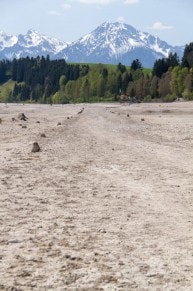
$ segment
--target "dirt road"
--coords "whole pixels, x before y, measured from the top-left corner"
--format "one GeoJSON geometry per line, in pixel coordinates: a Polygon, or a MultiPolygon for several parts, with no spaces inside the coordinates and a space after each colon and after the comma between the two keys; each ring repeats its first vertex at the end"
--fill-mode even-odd
{"type": "Polygon", "coordinates": [[[0,170],[0,290],[111,290],[193,290],[193,103],[180,102],[169,104],[136,104],[132,105],[106,104],[51,106],[47,105],[10,105],[0,104],[0,170]],[[31,152],[33,142],[39,142],[41,151],[36,153],[31,152]],[[21,121],[16,118],[21,111],[28,117],[27,121],[21,121]]]}

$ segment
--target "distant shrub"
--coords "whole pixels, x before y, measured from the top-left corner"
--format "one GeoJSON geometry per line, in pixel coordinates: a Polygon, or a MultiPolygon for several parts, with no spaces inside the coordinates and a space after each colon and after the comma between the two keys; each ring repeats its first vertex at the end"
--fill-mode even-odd
{"type": "Polygon", "coordinates": [[[183,98],[186,100],[193,100],[193,93],[188,90],[185,90],[182,94],[183,98]]]}
{"type": "Polygon", "coordinates": [[[144,97],[144,102],[152,102],[152,98],[151,95],[148,95],[144,97]]]}
{"type": "Polygon", "coordinates": [[[172,102],[176,100],[176,95],[174,94],[167,94],[163,99],[164,102],[172,102]]]}

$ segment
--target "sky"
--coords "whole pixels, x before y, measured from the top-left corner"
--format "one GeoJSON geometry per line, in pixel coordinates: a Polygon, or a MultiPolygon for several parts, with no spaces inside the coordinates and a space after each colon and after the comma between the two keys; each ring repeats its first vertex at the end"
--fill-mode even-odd
{"type": "Polygon", "coordinates": [[[156,36],[172,45],[184,45],[193,42],[193,0],[0,0],[0,30],[8,34],[16,35],[20,34],[26,34],[28,30],[32,29],[48,36],[57,38],[64,41],[74,41],[87,34],[92,31],[104,22],[123,22],[133,26],[138,30],[149,33],[156,36]]]}

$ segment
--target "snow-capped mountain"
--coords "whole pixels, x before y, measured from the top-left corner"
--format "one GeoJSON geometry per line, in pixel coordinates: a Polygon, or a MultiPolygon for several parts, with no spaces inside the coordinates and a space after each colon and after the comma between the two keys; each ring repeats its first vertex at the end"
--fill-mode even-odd
{"type": "Polygon", "coordinates": [[[181,59],[184,50],[184,46],[172,46],[156,37],[145,32],[138,31],[133,27],[127,24],[117,22],[113,23],[105,22],[90,33],[71,43],[60,41],[41,34],[36,31],[29,30],[25,36],[21,34],[17,36],[8,35],[0,31],[0,59],[7,58],[9,59],[28,56],[32,57],[39,56],[45,56],[49,54],[51,58],[64,58],[70,62],[110,63],[118,64],[120,62],[126,65],[130,65],[133,60],[138,58],[144,67],[152,67],[156,59],[166,57],[167,57],[171,51],[172,53],[176,52],[181,59]]]}
{"type": "Polygon", "coordinates": [[[21,34],[17,36],[9,35],[1,31],[0,34],[0,59],[9,59],[29,56],[32,57],[41,56],[45,56],[49,54],[52,59],[57,53],[63,49],[68,45],[67,43],[54,38],[51,38],[38,32],[33,30],[29,30],[25,36],[21,34]]]}
{"type": "Polygon", "coordinates": [[[166,57],[167,57],[171,51],[172,53],[176,52],[181,59],[184,47],[174,47],[154,36],[147,33],[136,30],[134,27],[120,22],[112,23],[105,22],[89,34],[86,35],[71,44],[58,53],[57,57],[64,58],[68,61],[79,62],[109,63],[118,64],[116,63],[120,62],[129,66],[133,60],[138,58],[144,67],[152,67],[156,59],[166,57]]]}

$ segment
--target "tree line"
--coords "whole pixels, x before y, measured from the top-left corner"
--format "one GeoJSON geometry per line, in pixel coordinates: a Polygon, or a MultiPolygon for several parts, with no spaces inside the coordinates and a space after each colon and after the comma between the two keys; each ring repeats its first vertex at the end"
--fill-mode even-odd
{"type": "Polygon", "coordinates": [[[137,59],[132,62],[130,68],[120,63],[117,66],[101,64],[69,64],[64,59],[54,60],[50,60],[49,56],[32,58],[27,57],[18,59],[0,61],[0,102],[30,102],[53,103],[99,102],[100,101],[115,101],[119,100],[120,95],[124,94],[133,100],[142,101],[153,101],[157,100],[166,101],[172,101],[177,98],[182,97],[187,100],[193,100],[193,42],[185,46],[183,57],[180,61],[176,53],[170,55],[166,58],[156,60],[152,70],[143,69],[141,62],[137,59]]]}

